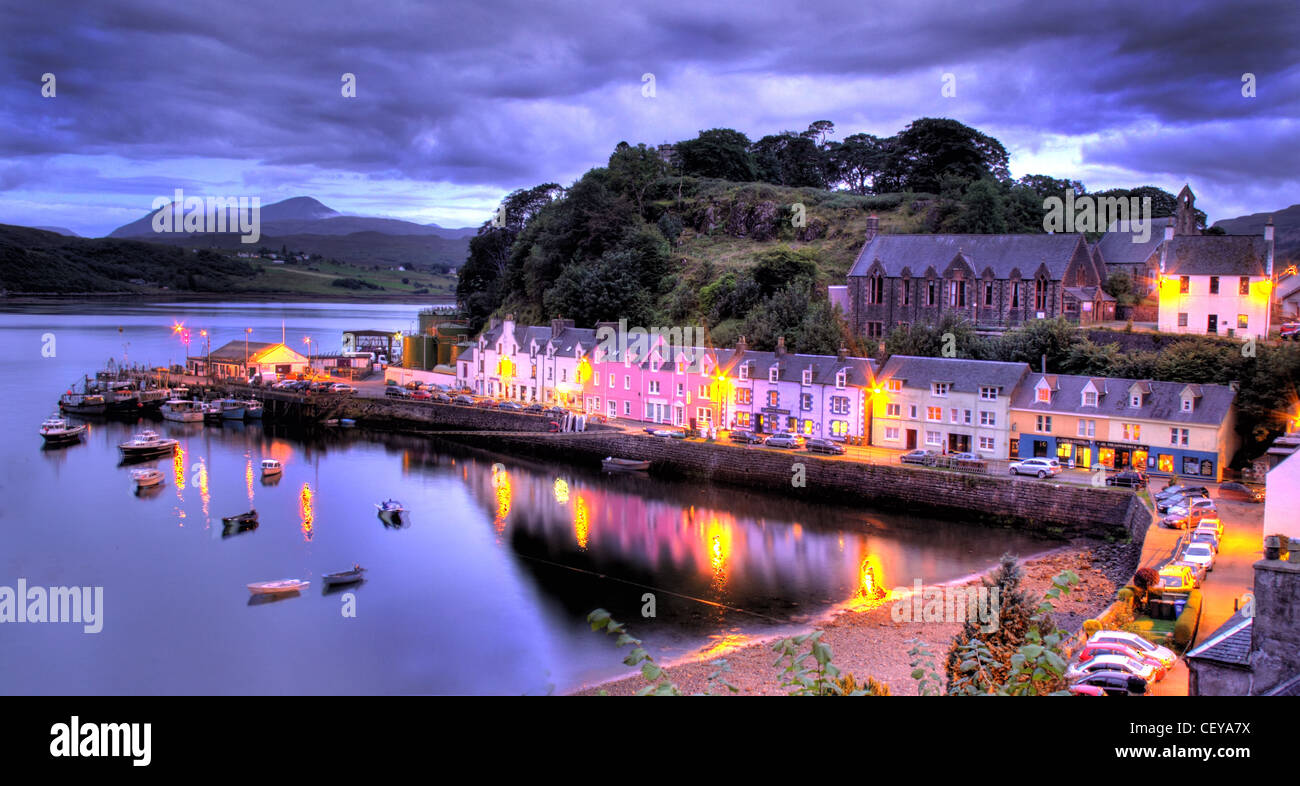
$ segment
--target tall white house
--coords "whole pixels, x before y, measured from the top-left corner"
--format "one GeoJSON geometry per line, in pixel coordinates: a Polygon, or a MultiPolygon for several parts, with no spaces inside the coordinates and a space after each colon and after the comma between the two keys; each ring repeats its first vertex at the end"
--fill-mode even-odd
{"type": "Polygon", "coordinates": [[[1186,186],[1179,195],[1179,219],[1165,229],[1165,239],[1159,251],[1158,293],[1159,297],[1158,328],[1161,332],[1263,338],[1269,334],[1273,297],[1274,228],[1270,220],[1262,236],[1181,234],[1187,222],[1181,216],[1191,214],[1193,197],[1186,186]]]}

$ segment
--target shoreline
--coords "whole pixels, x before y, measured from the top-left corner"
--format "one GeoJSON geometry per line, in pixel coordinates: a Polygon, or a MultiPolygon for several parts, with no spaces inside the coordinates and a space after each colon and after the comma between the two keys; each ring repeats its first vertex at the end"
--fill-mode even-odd
{"type": "MultiPolygon", "coordinates": [[[[739,695],[783,695],[770,644],[776,640],[817,630],[824,631],[823,641],[833,649],[833,663],[844,673],[852,673],[861,686],[869,676],[889,686],[892,695],[916,695],[916,681],[912,679],[908,639],[921,639],[934,657],[937,672],[941,672],[951,638],[961,631],[962,623],[931,623],[897,622],[892,619],[892,603],[900,598],[892,594],[879,602],[865,605],[849,599],[807,621],[793,624],[798,630],[745,639],[727,647],[729,637],[724,635],[719,643],[659,664],[683,693],[703,693],[710,689],[707,677],[717,669],[710,663],[722,657],[731,667],[725,678],[741,689],[739,695]]],[[[1081,577],[1070,593],[1057,600],[1054,615],[1058,627],[1075,634],[1085,621],[1109,607],[1118,589],[1136,566],[1141,547],[1133,544],[1108,544],[1100,541],[1078,540],[1017,560],[1023,572],[1022,588],[1038,598],[1051,586],[1051,579],[1067,567],[1081,577]]],[[[631,668],[627,675],[583,684],[565,695],[632,695],[647,683],[631,668]]],[[[924,586],[941,588],[977,584],[987,572],[924,586]]],[[[607,643],[612,652],[626,652],[615,647],[612,640],[607,643]]],[[[635,623],[627,623],[631,635],[636,636],[635,623]]],[[[720,684],[714,693],[730,695],[720,684]]]]}
{"type": "Polygon", "coordinates": [[[187,293],[168,291],[124,293],[35,294],[31,293],[7,294],[0,297],[0,305],[8,304],[25,305],[62,302],[72,303],[89,301],[98,302],[130,301],[135,302],[141,299],[180,303],[265,303],[269,302],[300,303],[342,303],[375,304],[383,303],[438,306],[454,305],[454,299],[440,300],[418,295],[329,295],[302,293],[187,293]]]}

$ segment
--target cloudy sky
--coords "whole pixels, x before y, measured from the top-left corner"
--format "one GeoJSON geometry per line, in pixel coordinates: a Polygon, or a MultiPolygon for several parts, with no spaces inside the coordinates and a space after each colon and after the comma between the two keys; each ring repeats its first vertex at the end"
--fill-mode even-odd
{"type": "Polygon", "coordinates": [[[1153,184],[1174,192],[1189,182],[1212,220],[1300,203],[1300,12],[1294,2],[1029,2],[909,0],[902,2],[611,2],[565,3],[456,0],[345,3],[309,0],[217,5],[159,0],[0,2],[0,223],[59,226],[96,237],[147,213],[154,199],[182,187],[188,195],[258,196],[264,204],[297,195],[313,195],[338,211],[460,226],[479,224],[507,191],[551,180],[566,185],[606,158],[619,140],[654,144],[692,137],[701,129],[732,126],[755,138],[829,118],[839,138],[858,131],[890,136],[918,116],[949,116],[999,138],[1012,154],[1012,174],[1040,173],[1081,180],[1089,189],[1153,184]],[[341,95],[344,73],[356,76],[356,98],[341,95]],[[44,74],[54,74],[55,97],[42,97],[44,74]],[[1253,74],[1256,97],[1243,97],[1243,74],[1253,74]],[[956,96],[942,96],[943,74],[953,74],[956,96]]]}

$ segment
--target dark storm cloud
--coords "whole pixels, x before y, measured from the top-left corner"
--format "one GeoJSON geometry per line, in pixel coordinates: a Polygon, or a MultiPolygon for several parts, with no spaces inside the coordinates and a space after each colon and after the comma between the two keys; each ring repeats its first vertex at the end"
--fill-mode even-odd
{"type": "Polygon", "coordinates": [[[386,11],[381,4],[290,1],[241,7],[130,0],[115,4],[6,5],[0,13],[7,43],[0,53],[0,154],[16,162],[0,171],[0,189],[19,188],[32,181],[31,163],[56,155],[110,155],[138,161],[213,159],[240,161],[278,174],[259,180],[292,186],[295,171],[330,170],[386,178],[511,188],[570,178],[605,160],[614,142],[677,139],[720,124],[738,128],[755,137],[827,117],[838,122],[840,136],[859,130],[852,118],[888,134],[919,115],[950,115],[1004,139],[1032,146],[1036,137],[1103,135],[1103,141],[1084,143],[1087,161],[1156,174],[1210,166],[1226,188],[1268,172],[1266,149],[1295,161],[1270,127],[1300,113],[1300,43],[1296,13],[1289,3],[1094,4],[913,2],[884,7],[859,2],[777,4],[438,2],[386,11]],[[812,96],[861,81],[862,95],[819,108],[805,96],[757,97],[781,79],[803,78],[812,96]],[[1176,145],[1152,139],[1106,142],[1104,134],[1143,121],[1168,131],[1176,145]],[[645,73],[654,73],[662,97],[658,113],[629,106],[645,73]],[[1242,155],[1196,155],[1196,128],[1213,123],[1219,150],[1252,149],[1242,155]],[[939,101],[939,78],[945,70],[958,74],[958,103],[939,101]],[[58,77],[58,99],[41,99],[38,80],[47,71],[58,77]],[[340,97],[340,76],[357,75],[358,99],[340,97]],[[1258,77],[1258,99],[1241,97],[1241,74],[1258,77]]]}

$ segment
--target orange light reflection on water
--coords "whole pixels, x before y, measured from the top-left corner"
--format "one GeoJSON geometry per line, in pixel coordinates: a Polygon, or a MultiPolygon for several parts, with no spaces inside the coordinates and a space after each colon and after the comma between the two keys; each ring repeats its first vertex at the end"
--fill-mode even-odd
{"type": "Polygon", "coordinates": [[[574,522],[574,532],[579,548],[583,550],[587,548],[590,533],[589,516],[589,505],[582,495],[577,495],[573,498],[574,522]]]}
{"type": "Polygon", "coordinates": [[[312,538],[314,526],[314,516],[313,503],[314,493],[309,484],[304,482],[299,497],[299,513],[301,521],[301,528],[304,534],[304,539],[309,542],[312,538]]]}

